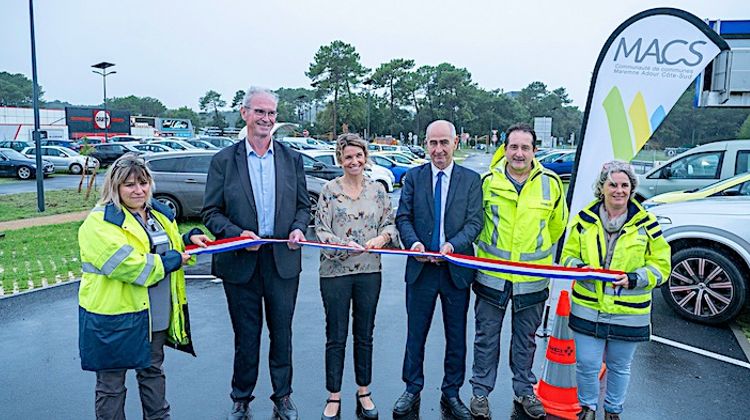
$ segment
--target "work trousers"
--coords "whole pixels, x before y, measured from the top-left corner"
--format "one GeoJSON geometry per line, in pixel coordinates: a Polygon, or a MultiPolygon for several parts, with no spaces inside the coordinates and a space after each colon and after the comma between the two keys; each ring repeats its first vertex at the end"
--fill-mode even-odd
{"type": "MultiPolygon", "coordinates": [[[[162,367],[164,356],[164,346],[167,336],[167,331],[152,332],[151,351],[151,365],[143,369],[136,369],[136,373],[144,419],[148,420],[159,419],[170,419],[170,407],[165,394],[165,377],[162,367]]],[[[127,389],[125,388],[126,368],[116,370],[101,370],[96,372],[95,404],[96,420],[125,420],[124,406],[127,389]]]]}
{"type": "MultiPolygon", "coordinates": [[[[475,327],[474,358],[470,382],[473,390],[473,394],[477,396],[488,396],[495,387],[500,353],[501,333],[506,307],[501,307],[490,303],[477,295],[475,302],[475,327]]],[[[535,334],[541,323],[545,303],[543,301],[512,312],[512,327],[509,361],[510,368],[513,374],[512,383],[513,389],[516,396],[521,396],[533,394],[533,385],[538,381],[532,371],[533,360],[536,348],[536,339],[535,334]]]]}
{"type": "Polygon", "coordinates": [[[381,288],[381,272],[365,273],[320,278],[320,287],[326,318],[326,349],[325,353],[326,385],[327,390],[332,393],[340,393],[344,366],[346,345],[349,327],[350,307],[352,319],[353,354],[356,384],[360,386],[367,386],[371,383],[372,373],[373,335],[375,316],[381,288]]]}
{"type": "Polygon", "coordinates": [[[235,348],[231,398],[235,401],[249,402],[253,400],[253,393],[258,379],[260,352],[260,343],[265,312],[265,318],[270,338],[268,357],[273,392],[271,399],[275,401],[292,393],[292,324],[300,277],[281,278],[276,268],[271,246],[262,246],[259,251],[260,255],[249,282],[243,284],[223,283],[233,329],[235,336],[235,348]]]}
{"type": "Polygon", "coordinates": [[[598,376],[602,366],[602,361],[606,362],[606,391],[604,403],[604,407],[607,412],[618,414],[622,412],[630,377],[630,368],[638,342],[610,339],[601,339],[574,331],[574,336],[576,347],[576,378],[578,389],[578,396],[581,406],[587,406],[596,411],[599,400],[599,394],[600,384],[598,376]]]}

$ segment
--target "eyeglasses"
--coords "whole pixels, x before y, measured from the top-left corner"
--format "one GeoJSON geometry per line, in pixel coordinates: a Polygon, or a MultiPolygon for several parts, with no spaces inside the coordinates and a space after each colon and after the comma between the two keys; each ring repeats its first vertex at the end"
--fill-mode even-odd
{"type": "Polygon", "coordinates": [[[262,109],[254,108],[250,108],[245,106],[243,107],[249,111],[252,111],[255,116],[259,118],[262,118],[267,116],[269,119],[275,119],[278,115],[277,111],[267,111],[262,109]]]}

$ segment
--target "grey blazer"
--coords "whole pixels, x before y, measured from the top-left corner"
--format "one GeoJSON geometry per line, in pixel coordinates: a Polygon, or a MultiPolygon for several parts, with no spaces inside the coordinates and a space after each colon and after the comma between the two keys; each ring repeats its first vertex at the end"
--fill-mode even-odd
{"type": "MultiPolygon", "coordinates": [[[[483,224],[481,180],[478,173],[454,163],[449,185],[443,227],[446,241],[453,245],[455,253],[474,256],[473,243],[481,231],[483,224]]],[[[396,217],[396,222],[404,247],[409,248],[416,242],[420,242],[427,247],[431,243],[434,218],[434,199],[433,194],[431,164],[427,163],[411,169],[406,173],[396,217]]],[[[449,268],[452,280],[457,288],[467,288],[474,279],[474,270],[450,264],[449,268]]],[[[406,281],[411,284],[417,280],[424,264],[409,256],[406,268],[406,281]]]]}
{"type": "MultiPolygon", "coordinates": [[[[257,233],[259,228],[257,213],[265,209],[256,209],[253,193],[248,171],[246,139],[241,141],[218,152],[212,159],[207,179],[202,212],[203,221],[208,230],[219,239],[239,236],[243,230],[249,230],[257,233]]],[[[286,239],[295,228],[305,232],[310,220],[310,205],[302,159],[300,154],[278,142],[274,142],[274,161],[276,177],[274,238],[286,239]]],[[[242,250],[213,254],[212,274],[230,283],[244,283],[249,282],[257,260],[258,253],[242,250]]],[[[292,251],[284,244],[275,244],[273,250],[275,265],[281,278],[291,278],[299,275],[301,268],[301,252],[297,250],[292,251]]]]}

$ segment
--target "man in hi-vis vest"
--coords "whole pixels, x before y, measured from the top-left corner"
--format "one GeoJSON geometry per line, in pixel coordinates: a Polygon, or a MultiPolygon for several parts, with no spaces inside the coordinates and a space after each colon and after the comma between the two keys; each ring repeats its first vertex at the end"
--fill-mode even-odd
{"type": "MultiPolygon", "coordinates": [[[[489,174],[484,177],[482,187],[483,193],[484,227],[479,237],[477,255],[486,258],[541,264],[553,264],[553,246],[563,234],[567,222],[568,212],[561,180],[554,172],[544,168],[535,158],[536,133],[528,124],[517,124],[507,129],[504,156],[500,150],[492,160],[489,174]]],[[[533,386],[537,380],[531,370],[536,347],[535,332],[541,323],[545,302],[549,295],[549,278],[478,271],[473,287],[476,294],[475,307],[476,330],[471,383],[474,392],[469,409],[476,418],[490,418],[490,410],[487,398],[495,386],[500,352],[500,335],[506,307],[512,301],[512,336],[509,356],[515,400],[530,418],[539,418],[545,415],[543,407],[534,395],[533,386]]]]}

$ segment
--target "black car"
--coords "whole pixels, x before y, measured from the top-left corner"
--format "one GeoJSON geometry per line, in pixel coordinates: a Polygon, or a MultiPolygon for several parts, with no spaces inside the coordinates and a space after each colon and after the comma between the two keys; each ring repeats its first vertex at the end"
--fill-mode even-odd
{"type": "Polygon", "coordinates": [[[113,163],[121,156],[128,152],[132,152],[140,155],[145,152],[138,150],[127,144],[107,143],[102,144],[96,144],[92,145],[92,149],[89,155],[98,159],[102,166],[105,166],[113,163]]]}
{"type": "Polygon", "coordinates": [[[81,146],[80,147],[80,143],[70,140],[54,139],[41,140],[41,146],[56,146],[65,147],[75,151],[79,151],[81,146]]]}
{"type": "MultiPolygon", "coordinates": [[[[24,180],[36,177],[36,164],[35,160],[29,158],[17,151],[7,148],[0,148],[0,176],[13,177],[17,177],[24,180]]],[[[54,165],[50,162],[43,160],[44,176],[54,173],[54,165]]]]}
{"type": "Polygon", "coordinates": [[[411,152],[418,156],[420,158],[424,159],[426,155],[425,151],[422,147],[418,146],[407,146],[411,152]]]}
{"type": "Polygon", "coordinates": [[[336,166],[329,165],[305,154],[301,154],[303,159],[304,170],[306,175],[327,180],[331,180],[343,175],[343,169],[336,166]]]}

